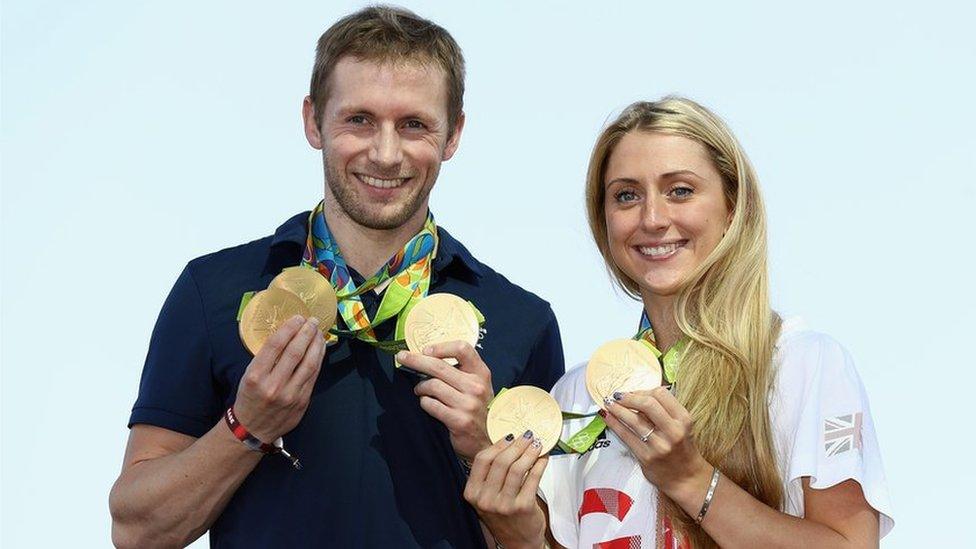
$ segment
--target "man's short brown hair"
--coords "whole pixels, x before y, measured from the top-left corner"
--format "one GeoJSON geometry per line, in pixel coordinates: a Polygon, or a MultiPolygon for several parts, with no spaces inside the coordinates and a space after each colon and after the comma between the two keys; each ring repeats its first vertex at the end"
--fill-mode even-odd
{"type": "Polygon", "coordinates": [[[409,61],[434,64],[443,68],[447,77],[449,135],[452,134],[463,109],[464,78],[465,74],[464,61],[460,47],[445,29],[403,8],[387,6],[372,6],[360,10],[341,19],[324,32],[318,42],[310,89],[310,97],[315,108],[316,117],[321,121],[328,93],[329,77],[342,56],[351,56],[358,60],[388,62],[409,61]]]}

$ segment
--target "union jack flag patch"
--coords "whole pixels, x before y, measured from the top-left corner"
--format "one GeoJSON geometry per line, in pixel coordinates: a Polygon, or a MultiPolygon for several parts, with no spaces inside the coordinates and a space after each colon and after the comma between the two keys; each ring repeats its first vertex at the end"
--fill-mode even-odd
{"type": "Polygon", "coordinates": [[[855,449],[860,450],[862,445],[862,412],[824,419],[824,442],[825,452],[828,457],[834,456],[855,449]]]}

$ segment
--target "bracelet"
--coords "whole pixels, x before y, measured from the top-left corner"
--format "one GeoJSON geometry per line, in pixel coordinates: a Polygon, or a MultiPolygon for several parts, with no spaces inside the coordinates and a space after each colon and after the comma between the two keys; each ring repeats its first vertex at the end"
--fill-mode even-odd
{"type": "Polygon", "coordinates": [[[709,509],[717,485],[721,474],[716,466],[713,471],[712,477],[701,508],[695,520],[696,525],[700,525],[709,509]]]}
{"type": "Polygon", "coordinates": [[[290,454],[284,449],[281,437],[272,444],[266,443],[253,436],[240,422],[237,418],[232,405],[227,410],[224,416],[225,421],[234,436],[243,443],[250,449],[265,454],[273,453],[280,454],[291,462],[292,466],[296,469],[302,468],[298,459],[290,454]]]}

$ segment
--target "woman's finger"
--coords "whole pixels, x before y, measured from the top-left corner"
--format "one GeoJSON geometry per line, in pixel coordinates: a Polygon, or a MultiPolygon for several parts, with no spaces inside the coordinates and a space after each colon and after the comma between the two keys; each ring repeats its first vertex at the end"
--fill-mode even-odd
{"type": "Polygon", "coordinates": [[[541,449],[541,445],[537,440],[533,440],[525,446],[520,456],[513,462],[508,471],[504,484],[501,491],[501,495],[506,498],[513,499],[518,495],[525,481],[526,476],[537,460],[541,449]]]}
{"type": "Polygon", "coordinates": [[[520,436],[514,435],[514,440],[511,444],[496,455],[487,474],[485,485],[488,489],[495,493],[500,493],[504,485],[509,470],[511,466],[524,450],[531,442],[531,432],[527,431],[526,433],[520,436]]]}
{"type": "Polygon", "coordinates": [[[476,481],[479,485],[485,481],[489,471],[496,456],[503,450],[509,446],[514,439],[514,434],[507,437],[503,438],[491,446],[481,451],[475,456],[469,476],[469,482],[476,481]]]}
{"type": "Polygon", "coordinates": [[[613,404],[608,406],[602,415],[606,424],[630,450],[633,455],[643,464],[650,458],[650,452],[648,444],[642,441],[639,435],[637,435],[615,415],[609,409],[615,407],[619,409],[623,407],[613,404]]]}
{"type": "Polygon", "coordinates": [[[548,462],[549,457],[546,455],[536,460],[530,470],[523,483],[517,498],[526,503],[532,502],[536,499],[540,482],[548,462]]]}
{"type": "Polygon", "coordinates": [[[614,395],[621,398],[619,400],[612,397],[605,402],[605,408],[608,413],[612,414],[637,437],[644,437],[658,426],[638,411],[634,411],[635,406],[630,402],[625,403],[623,400],[628,395],[617,393],[614,395]]]}
{"type": "MultiPolygon", "coordinates": [[[[654,428],[659,436],[664,437],[673,442],[680,439],[683,435],[683,429],[678,420],[669,414],[658,400],[657,395],[654,391],[643,391],[639,392],[623,393],[614,394],[618,408],[627,408],[639,412],[654,428]]],[[[635,427],[635,434],[643,438],[648,429],[639,429],[635,427]]]]}

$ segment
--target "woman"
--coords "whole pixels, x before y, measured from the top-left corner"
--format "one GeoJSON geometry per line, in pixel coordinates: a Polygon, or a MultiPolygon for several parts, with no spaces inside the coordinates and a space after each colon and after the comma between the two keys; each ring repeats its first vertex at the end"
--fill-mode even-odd
{"type": "MultiPolygon", "coordinates": [[[[584,383],[585,368],[571,369],[551,391],[565,412],[600,413],[609,428],[587,452],[541,458],[530,434],[500,441],[477,456],[464,494],[503,546],[630,547],[872,547],[893,526],[885,480],[866,396],[847,352],[829,337],[804,329],[797,319],[780,319],[769,306],[765,217],[756,177],[743,151],[724,123],[704,107],[682,97],[631,104],[599,137],[589,164],[586,193],[590,229],[615,281],[645,306],[640,338],[666,353],[666,364],[674,364],[673,387],[613,395],[599,407],[591,401],[584,383]]],[[[564,440],[587,424],[587,417],[564,423],[564,440]]]]}

